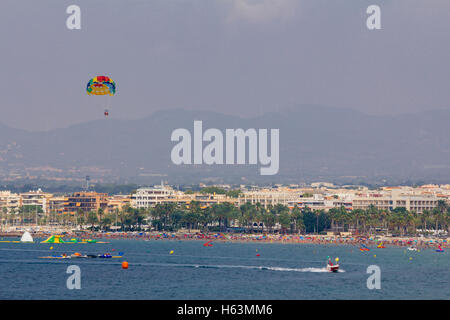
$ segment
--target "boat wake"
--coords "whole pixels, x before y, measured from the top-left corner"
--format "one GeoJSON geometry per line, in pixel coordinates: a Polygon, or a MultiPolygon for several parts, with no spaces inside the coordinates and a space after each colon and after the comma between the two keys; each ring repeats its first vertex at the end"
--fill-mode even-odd
{"type": "MultiPolygon", "coordinates": [[[[325,268],[316,268],[312,267],[306,268],[291,268],[273,267],[269,267],[266,269],[276,271],[286,271],[303,272],[307,272],[320,273],[325,272],[329,273],[329,271],[325,268]]],[[[338,272],[345,272],[345,271],[341,269],[342,270],[338,270],[338,272]]]]}
{"type": "MultiPolygon", "coordinates": [[[[217,268],[215,269],[224,268],[240,268],[244,269],[265,270],[273,271],[292,272],[304,272],[321,273],[326,272],[324,273],[329,273],[326,267],[322,268],[316,268],[312,267],[304,268],[289,268],[281,267],[259,266],[255,266],[233,265],[198,265],[178,264],[172,264],[171,266],[185,267],[204,268],[217,268]]],[[[345,272],[344,270],[340,270],[337,272],[345,272]]]]}
{"type": "MultiPolygon", "coordinates": [[[[191,264],[163,263],[139,262],[135,262],[131,265],[136,266],[165,267],[186,268],[214,269],[233,268],[243,269],[260,270],[274,271],[285,272],[300,272],[323,273],[329,273],[326,267],[322,268],[309,267],[305,268],[290,268],[282,267],[260,266],[238,265],[213,265],[191,264]]],[[[49,260],[45,261],[39,261],[32,259],[26,259],[18,260],[14,259],[10,260],[0,259],[0,263],[22,263],[39,264],[43,264],[64,263],[64,261],[53,261],[49,260]]],[[[100,264],[97,262],[89,261],[92,259],[83,260],[83,264],[100,264]]],[[[121,264],[120,262],[111,262],[112,265],[121,264]]],[[[338,272],[345,272],[345,270],[339,269],[338,272]]]]}

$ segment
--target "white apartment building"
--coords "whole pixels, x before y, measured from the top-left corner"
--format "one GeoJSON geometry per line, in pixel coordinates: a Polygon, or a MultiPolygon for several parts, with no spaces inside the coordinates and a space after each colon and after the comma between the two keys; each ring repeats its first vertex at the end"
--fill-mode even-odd
{"type": "Polygon", "coordinates": [[[265,209],[269,205],[273,205],[280,204],[288,206],[291,203],[298,201],[301,197],[303,193],[294,191],[280,190],[281,191],[276,190],[264,189],[266,190],[254,191],[246,191],[242,193],[238,200],[238,206],[242,205],[248,202],[255,205],[255,204],[260,203],[265,209]]]}
{"type": "Polygon", "coordinates": [[[15,193],[11,193],[10,191],[0,191],[0,210],[4,210],[5,209],[7,213],[18,212],[20,205],[21,201],[20,195],[15,193]]]}
{"type": "Polygon", "coordinates": [[[131,206],[134,208],[145,208],[154,207],[158,204],[169,201],[169,199],[173,199],[178,192],[174,190],[170,187],[162,185],[158,186],[147,188],[141,188],[137,189],[136,193],[131,195],[131,206]]]}
{"type": "Polygon", "coordinates": [[[44,192],[40,189],[39,189],[35,191],[30,191],[25,193],[21,193],[20,196],[20,206],[25,206],[30,205],[37,206],[41,207],[44,214],[47,214],[49,211],[49,199],[54,195],[47,193],[44,192]]]}
{"type": "Polygon", "coordinates": [[[401,207],[405,208],[409,211],[414,211],[419,214],[423,213],[424,210],[431,210],[436,207],[440,198],[435,195],[429,194],[431,195],[405,194],[394,191],[390,193],[376,193],[357,195],[356,194],[352,201],[353,205],[353,209],[366,209],[372,205],[378,209],[385,210],[392,210],[401,207]]]}

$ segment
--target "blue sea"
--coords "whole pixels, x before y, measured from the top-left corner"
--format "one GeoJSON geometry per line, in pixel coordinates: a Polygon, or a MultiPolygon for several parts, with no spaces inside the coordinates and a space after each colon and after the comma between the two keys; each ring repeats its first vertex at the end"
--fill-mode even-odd
{"type": "Polygon", "coordinates": [[[450,299],[450,263],[449,252],[438,253],[433,249],[411,252],[399,247],[378,248],[374,247],[368,252],[360,252],[356,246],[299,244],[213,242],[213,247],[205,247],[201,241],[152,240],[108,240],[109,244],[32,244],[0,243],[0,299],[190,299],[267,299],[271,300],[294,299],[450,299]],[[56,260],[42,259],[38,257],[76,252],[85,254],[124,253],[123,258],[113,259],[74,259],[56,260]],[[81,289],[68,290],[66,283],[69,276],[66,269],[71,265],[78,265],[81,271],[81,289]],[[368,276],[367,268],[372,265],[379,266],[381,289],[367,289],[368,276]],[[339,259],[342,270],[338,273],[327,273],[325,267],[327,256],[339,259]],[[122,260],[129,263],[129,269],[122,269],[122,260]]]}

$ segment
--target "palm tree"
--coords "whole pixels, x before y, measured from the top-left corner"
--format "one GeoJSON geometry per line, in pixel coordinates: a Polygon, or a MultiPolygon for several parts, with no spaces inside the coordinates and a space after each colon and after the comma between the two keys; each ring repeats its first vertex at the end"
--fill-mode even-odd
{"type": "Polygon", "coordinates": [[[3,225],[4,223],[3,221],[5,218],[7,222],[8,209],[5,207],[2,208],[2,209],[0,221],[1,225],[1,230],[3,233],[3,225]]]}
{"type": "Polygon", "coordinates": [[[255,221],[257,222],[258,226],[258,232],[260,228],[261,225],[261,232],[264,232],[264,224],[262,223],[263,219],[263,213],[265,209],[264,208],[261,204],[260,202],[257,202],[255,206],[256,210],[255,221]]]}
{"type": "Polygon", "coordinates": [[[93,231],[95,223],[98,222],[97,213],[93,211],[90,211],[88,214],[87,222],[90,224],[91,224],[91,231],[93,231]]]}
{"type": "Polygon", "coordinates": [[[225,209],[222,205],[218,204],[213,204],[211,207],[207,208],[211,215],[213,219],[217,220],[217,221],[219,225],[219,231],[222,231],[223,225],[226,218],[227,213],[225,209]]]}
{"type": "MultiPolygon", "coordinates": [[[[436,221],[436,232],[438,229],[438,223],[440,223],[444,221],[444,218],[449,207],[445,200],[438,200],[437,204],[436,221]]],[[[442,227],[443,229],[443,226],[442,227]]]]}
{"type": "Polygon", "coordinates": [[[314,226],[315,233],[319,234],[319,216],[321,212],[321,210],[313,209],[313,212],[315,216],[316,220],[315,227],[314,226]]]}
{"type": "Polygon", "coordinates": [[[294,222],[294,226],[295,232],[298,232],[304,230],[305,226],[303,219],[303,214],[301,210],[296,206],[295,206],[292,211],[291,214],[292,219],[294,222]]]}
{"type": "Polygon", "coordinates": [[[125,227],[129,220],[129,213],[128,211],[129,205],[125,205],[118,213],[118,218],[120,222],[122,232],[124,229],[125,231],[125,227]]]}
{"type": "Polygon", "coordinates": [[[421,223],[424,230],[426,233],[427,227],[427,223],[431,214],[431,212],[427,209],[425,209],[421,215],[421,223]]]}
{"type": "Polygon", "coordinates": [[[378,218],[379,211],[374,205],[370,205],[367,209],[366,212],[367,216],[366,225],[368,225],[370,228],[370,234],[373,229],[373,228],[376,224],[376,222],[378,218]]]}
{"type": "Polygon", "coordinates": [[[229,224],[229,221],[238,218],[239,214],[238,210],[233,204],[226,202],[218,205],[222,216],[223,222],[223,227],[227,228],[229,224]]]}
{"type": "Polygon", "coordinates": [[[275,226],[276,218],[276,212],[275,208],[270,205],[269,206],[265,213],[264,211],[263,218],[263,223],[269,228],[269,232],[272,232],[272,228],[275,226]]]}
{"type": "Polygon", "coordinates": [[[241,205],[240,209],[242,214],[245,218],[244,219],[247,223],[247,227],[249,227],[251,233],[252,231],[253,233],[253,225],[256,215],[257,215],[256,206],[250,203],[250,202],[244,203],[246,204],[241,205]]]}
{"type": "Polygon", "coordinates": [[[99,208],[97,211],[98,221],[100,225],[101,230],[103,226],[103,222],[104,210],[101,208],[99,208]]]}
{"type": "Polygon", "coordinates": [[[288,210],[284,210],[280,212],[277,217],[277,222],[280,224],[282,233],[286,233],[286,231],[291,225],[291,219],[288,210]]]}
{"type": "Polygon", "coordinates": [[[189,231],[189,233],[193,226],[194,226],[198,223],[199,219],[199,211],[194,208],[193,210],[192,206],[190,206],[183,216],[183,221],[188,227],[189,231]]]}
{"type": "Polygon", "coordinates": [[[81,230],[82,226],[85,222],[85,213],[82,209],[78,209],[76,213],[77,221],[78,226],[79,224],[79,226],[81,230]]]}

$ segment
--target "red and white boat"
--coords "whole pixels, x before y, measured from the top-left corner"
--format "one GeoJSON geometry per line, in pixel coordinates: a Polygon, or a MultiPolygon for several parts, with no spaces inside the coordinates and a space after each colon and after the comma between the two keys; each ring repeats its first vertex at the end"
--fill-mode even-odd
{"type": "Polygon", "coordinates": [[[332,272],[338,272],[339,268],[339,264],[327,264],[327,271],[332,272]]]}

